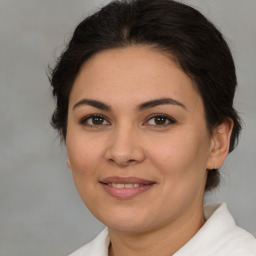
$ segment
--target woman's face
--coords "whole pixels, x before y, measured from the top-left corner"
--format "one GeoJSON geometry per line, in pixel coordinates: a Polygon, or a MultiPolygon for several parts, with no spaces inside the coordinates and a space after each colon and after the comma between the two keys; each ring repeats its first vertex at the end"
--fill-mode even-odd
{"type": "Polygon", "coordinates": [[[203,103],[201,98],[194,88],[191,80],[176,64],[158,51],[144,46],[138,46],[103,51],[92,57],[82,68],[75,82],[70,96],[66,143],[69,160],[69,166],[72,170],[75,184],[82,199],[92,213],[108,227],[122,231],[139,231],[148,230],[172,224],[182,219],[189,219],[192,215],[202,213],[202,204],[206,179],[206,168],[212,169],[210,155],[212,144],[212,140],[206,127],[203,103]]]}

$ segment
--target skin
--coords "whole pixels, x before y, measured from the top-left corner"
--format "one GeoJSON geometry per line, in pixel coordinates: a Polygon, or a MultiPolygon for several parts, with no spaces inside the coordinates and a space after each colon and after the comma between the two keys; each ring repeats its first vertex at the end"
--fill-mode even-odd
{"type": "Polygon", "coordinates": [[[227,119],[211,133],[207,129],[202,99],[195,89],[192,81],[178,66],[162,53],[147,46],[134,46],[120,49],[106,50],[95,55],[83,65],[71,91],[69,105],[66,143],[69,160],[68,165],[72,171],[77,189],[82,199],[93,215],[108,227],[111,243],[109,255],[121,256],[132,255],[171,255],[184,245],[198,231],[205,221],[203,213],[203,201],[206,178],[206,169],[219,168],[228,154],[229,140],[233,122],[227,119]],[[116,198],[106,193],[99,181],[109,176],[130,177],[137,177],[152,181],[156,184],[146,192],[126,200],[116,198]],[[170,98],[174,100],[173,104],[166,103],[141,109],[137,107],[146,102],[163,98],[170,98]],[[95,100],[110,106],[111,110],[102,109],[87,102],[80,102],[84,99],[95,100]],[[98,124],[94,118],[87,118],[92,114],[98,114],[104,117],[98,124]],[[160,123],[153,115],[164,114],[160,123]]]}

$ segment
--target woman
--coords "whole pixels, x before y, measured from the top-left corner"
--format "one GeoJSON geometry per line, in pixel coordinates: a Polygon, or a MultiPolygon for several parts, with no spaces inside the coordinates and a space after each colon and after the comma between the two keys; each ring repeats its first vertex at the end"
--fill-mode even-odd
{"type": "Polygon", "coordinates": [[[169,0],[137,0],[133,1],[114,1],[79,24],[67,48],[63,53],[52,73],[51,82],[57,105],[52,118],[52,124],[59,132],[66,145],[69,159],[67,163],[72,172],[77,189],[82,199],[93,215],[106,225],[106,229],[94,240],[71,255],[107,255],[111,256],[142,255],[178,255],[256,255],[256,242],[252,235],[236,226],[225,204],[214,204],[203,206],[204,193],[218,186],[219,180],[219,169],[227,156],[235,147],[241,127],[238,115],[233,107],[233,99],[237,82],[233,60],[228,47],[220,32],[203,16],[197,11],[183,4],[169,0]]]}

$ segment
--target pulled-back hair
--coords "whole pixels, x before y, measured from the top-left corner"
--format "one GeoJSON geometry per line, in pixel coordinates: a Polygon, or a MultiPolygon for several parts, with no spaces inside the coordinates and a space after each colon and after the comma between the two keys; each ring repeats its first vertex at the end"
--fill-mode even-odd
{"type": "MultiPolygon", "coordinates": [[[[241,127],[239,118],[233,106],[233,101],[237,82],[234,63],[228,46],[222,35],[211,22],[206,19],[202,14],[193,8],[181,3],[170,0],[133,0],[127,1],[121,0],[111,2],[94,14],[83,20],[77,27],[69,43],[58,60],[56,66],[51,70],[50,81],[53,88],[53,95],[56,101],[56,108],[52,116],[52,126],[58,130],[61,137],[65,142],[67,130],[67,121],[69,98],[72,87],[82,65],[95,54],[108,49],[129,47],[135,45],[143,45],[155,47],[161,52],[171,57],[177,64],[192,80],[204,103],[206,121],[209,132],[212,133],[214,128],[228,118],[233,119],[234,125],[230,141],[229,153],[233,150],[237,143],[241,127]]],[[[218,170],[209,170],[206,185],[206,190],[211,190],[219,184],[220,175],[218,170]]]]}

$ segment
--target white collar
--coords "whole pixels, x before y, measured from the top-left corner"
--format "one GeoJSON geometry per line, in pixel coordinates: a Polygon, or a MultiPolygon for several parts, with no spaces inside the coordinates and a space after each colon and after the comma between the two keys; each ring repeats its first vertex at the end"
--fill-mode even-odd
{"type": "MultiPolygon", "coordinates": [[[[225,203],[215,203],[211,204],[204,205],[204,214],[206,221],[202,228],[180,249],[172,256],[225,256],[229,255],[236,256],[256,256],[256,241],[254,237],[244,230],[236,226],[233,218],[229,212],[225,203]]],[[[95,239],[78,250],[69,256],[108,256],[108,249],[110,244],[110,240],[107,227],[95,238],[95,239]]]]}

